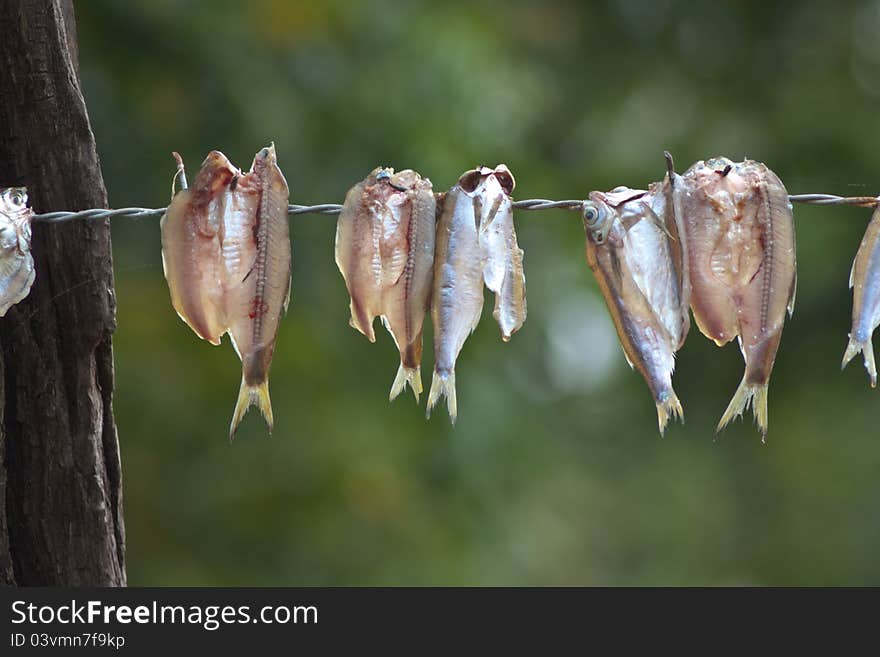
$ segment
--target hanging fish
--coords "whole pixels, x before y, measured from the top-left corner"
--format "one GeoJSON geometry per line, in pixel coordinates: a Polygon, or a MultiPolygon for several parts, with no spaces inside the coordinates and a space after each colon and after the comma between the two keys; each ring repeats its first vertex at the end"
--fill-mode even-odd
{"type": "Polygon", "coordinates": [[[223,287],[225,315],[233,345],[242,362],[242,381],[230,428],[230,438],[234,437],[238,425],[251,404],[258,406],[271,432],[273,428],[273,416],[268,386],[268,378],[280,321],[289,306],[291,282],[291,251],[288,216],[289,187],[277,164],[275,146],[271,145],[256,153],[250,172],[236,179],[231,188],[230,201],[224,205],[224,234],[221,251],[224,268],[223,287]]]}
{"type": "Polygon", "coordinates": [[[423,324],[430,300],[434,259],[436,207],[431,181],[408,169],[395,173],[393,169],[378,167],[347,193],[338,221],[335,246],[335,259],[350,295],[351,326],[363,333],[372,343],[376,340],[372,322],[378,315],[394,340],[400,354],[400,365],[388,398],[394,400],[409,383],[417,401],[423,389],[420,372],[423,324]]]}
{"type": "Polygon", "coordinates": [[[684,343],[689,327],[686,273],[684,269],[678,229],[668,200],[669,180],[663,185],[656,183],[647,191],[619,187],[607,193],[592,192],[582,208],[587,238],[587,261],[597,280],[613,320],[627,360],[632,367],[640,372],[648,385],[656,404],[659,430],[663,434],[670,417],[683,418],[683,409],[672,385],[675,353],[684,343]]]}
{"type": "Polygon", "coordinates": [[[874,212],[859,248],[851,269],[849,286],[853,291],[852,328],[849,336],[849,341],[842,362],[842,368],[846,366],[853,357],[861,351],[864,356],[864,365],[869,375],[872,388],[877,386],[877,375],[872,342],[872,334],[880,322],[880,247],[880,207],[874,212]]]}
{"type": "Polygon", "coordinates": [[[497,295],[494,315],[500,326],[505,341],[521,327],[526,317],[525,282],[522,264],[523,254],[517,244],[514,230],[510,195],[514,186],[513,176],[504,164],[493,169],[482,167],[466,172],[445,196],[438,224],[434,284],[431,312],[434,328],[434,344],[435,364],[428,404],[428,415],[441,397],[446,396],[449,414],[453,424],[458,416],[455,383],[455,362],[466,339],[479,322],[484,300],[483,282],[497,295]]]}
{"type": "Polygon", "coordinates": [[[5,316],[9,308],[21,301],[28,295],[35,278],[34,262],[30,251],[31,245],[31,220],[34,214],[32,209],[27,207],[27,190],[23,188],[7,188],[0,190],[0,317],[5,316]]]}
{"type": "MultiPolygon", "coordinates": [[[[163,269],[170,290],[173,307],[181,318],[200,337],[218,346],[228,325],[224,310],[224,289],[225,271],[221,256],[224,228],[223,209],[228,200],[230,184],[242,174],[220,151],[212,151],[205,159],[192,185],[175,194],[160,222],[163,269]]],[[[179,173],[183,172],[183,162],[175,152],[179,173]]]]}
{"type": "Polygon", "coordinates": [[[492,170],[483,166],[479,171],[480,177],[484,178],[488,196],[493,204],[480,216],[480,244],[485,258],[484,281],[487,288],[496,294],[493,315],[501,328],[503,341],[508,341],[512,335],[522,327],[527,315],[523,261],[523,252],[518,245],[514,225],[511,195],[515,186],[515,181],[510,171],[503,163],[492,170]]]}
{"type": "Polygon", "coordinates": [[[745,376],[718,424],[719,431],[751,404],[758,425],[764,438],[768,429],[767,389],[781,336],[786,313],[793,314],[796,285],[795,234],[791,207],[786,189],[778,177],[763,164],[749,160],[737,164],[724,157],[698,162],[676,179],[676,193],[681,209],[689,258],[692,310],[700,331],[721,346],[737,337],[745,362],[745,376]]]}

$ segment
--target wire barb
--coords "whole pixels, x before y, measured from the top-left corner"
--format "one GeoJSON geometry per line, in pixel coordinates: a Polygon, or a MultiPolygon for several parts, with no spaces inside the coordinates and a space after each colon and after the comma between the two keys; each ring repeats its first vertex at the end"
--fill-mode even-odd
{"type": "MultiPolygon", "coordinates": [[[[168,208],[152,208],[130,207],[115,209],[89,209],[76,212],[67,212],[61,211],[38,214],[33,217],[31,221],[51,223],[60,223],[80,219],[91,219],[95,220],[122,217],[137,219],[157,218],[162,216],[168,208]]],[[[821,205],[849,205],[859,207],[877,207],[880,203],[880,197],[863,196],[857,197],[845,197],[827,194],[801,194],[789,196],[789,201],[795,203],[821,205]]],[[[513,202],[514,209],[530,211],[535,210],[558,209],[581,210],[585,200],[567,200],[528,199],[513,202]]],[[[338,204],[319,204],[315,205],[288,205],[288,215],[318,214],[323,215],[338,215],[343,207],[338,204]]]]}

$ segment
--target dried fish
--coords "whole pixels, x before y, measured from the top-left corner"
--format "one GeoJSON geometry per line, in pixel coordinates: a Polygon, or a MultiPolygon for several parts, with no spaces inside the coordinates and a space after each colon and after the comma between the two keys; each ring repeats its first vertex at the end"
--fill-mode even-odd
{"type": "Polygon", "coordinates": [[[607,193],[592,192],[583,209],[587,241],[587,261],[599,284],[629,364],[640,372],[648,385],[656,404],[659,430],[663,434],[670,417],[683,417],[682,406],[672,386],[675,353],[685,340],[689,326],[686,274],[683,264],[678,228],[669,201],[669,181],[662,185],[655,183],[646,191],[619,187],[607,193]]]}
{"type": "Polygon", "coordinates": [[[0,191],[0,317],[5,316],[9,308],[21,301],[28,295],[35,278],[34,262],[30,251],[31,245],[31,220],[34,214],[27,204],[27,190],[23,188],[5,188],[0,191]]]}
{"type": "Polygon", "coordinates": [[[523,252],[518,246],[514,229],[510,196],[514,187],[514,178],[504,164],[493,169],[482,167],[465,172],[454,187],[446,193],[438,224],[434,284],[431,313],[435,331],[434,340],[435,363],[432,384],[428,402],[428,415],[443,395],[447,400],[447,407],[453,424],[458,416],[455,380],[455,362],[466,339],[478,324],[484,302],[483,283],[496,294],[494,316],[500,326],[505,341],[521,327],[526,317],[525,280],[523,269],[523,252]]]}
{"type": "MultiPolygon", "coordinates": [[[[228,325],[224,310],[224,291],[225,271],[222,259],[222,243],[224,230],[223,215],[231,182],[241,174],[220,151],[212,151],[203,162],[192,186],[176,193],[160,222],[163,268],[169,287],[173,306],[183,321],[188,324],[197,335],[215,345],[219,345],[228,325]]],[[[184,168],[180,156],[175,153],[180,172],[184,168]]]]}
{"type": "Polygon", "coordinates": [[[273,428],[273,416],[268,386],[268,378],[280,321],[289,306],[291,282],[291,252],[288,216],[289,187],[277,163],[275,147],[271,145],[257,152],[249,173],[239,178],[231,189],[231,198],[224,209],[224,237],[222,247],[224,270],[224,305],[230,337],[242,363],[242,381],[230,428],[230,439],[234,436],[239,423],[251,405],[257,405],[267,422],[270,434],[273,428]]]}
{"type": "Polygon", "coordinates": [[[511,196],[516,182],[505,164],[500,164],[493,170],[483,167],[479,170],[485,186],[484,198],[491,201],[480,218],[480,243],[485,257],[484,276],[486,287],[495,293],[495,303],[493,315],[501,328],[503,341],[508,341],[512,335],[522,327],[527,315],[523,261],[523,252],[518,245],[514,226],[511,196]]]}
{"type": "MultiPolygon", "coordinates": [[[[234,437],[238,425],[251,404],[259,406],[271,433],[273,426],[273,416],[268,388],[268,377],[280,320],[289,303],[291,263],[288,217],[288,186],[277,164],[274,144],[258,152],[248,173],[243,175],[221,152],[212,151],[205,160],[192,186],[176,193],[161,222],[163,266],[175,309],[184,321],[201,337],[216,345],[227,331],[242,362],[242,381],[230,429],[230,438],[234,437]]],[[[183,164],[176,152],[178,175],[183,175],[183,164]]]]}
{"type": "Polygon", "coordinates": [[[778,177],[763,164],[748,160],[737,164],[723,157],[695,164],[676,180],[676,194],[681,210],[688,252],[692,310],[700,331],[721,346],[737,337],[746,363],[744,377],[719,423],[718,431],[751,405],[762,435],[767,433],[767,389],[781,336],[786,313],[793,313],[796,285],[795,237],[792,212],[786,189],[778,177]]]}
{"type": "Polygon", "coordinates": [[[869,375],[872,388],[877,386],[877,375],[872,342],[872,334],[880,323],[880,209],[876,209],[868,226],[853,263],[850,275],[849,286],[853,291],[852,329],[849,335],[849,341],[842,362],[844,368],[854,356],[861,351],[864,357],[864,365],[869,375]]]}
{"type": "Polygon", "coordinates": [[[337,224],[335,258],[350,295],[351,325],[374,342],[373,320],[379,315],[400,352],[400,365],[388,398],[394,400],[409,383],[417,400],[422,390],[420,370],[423,324],[430,300],[434,258],[436,207],[431,182],[410,169],[395,173],[393,169],[379,167],[348,192],[337,224]]]}

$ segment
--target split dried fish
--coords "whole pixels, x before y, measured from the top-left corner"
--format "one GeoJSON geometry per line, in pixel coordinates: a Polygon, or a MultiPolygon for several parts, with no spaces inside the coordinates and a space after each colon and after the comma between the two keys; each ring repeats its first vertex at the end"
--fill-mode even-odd
{"type": "MultiPolygon", "coordinates": [[[[488,289],[495,293],[495,303],[493,315],[502,330],[502,338],[505,342],[524,325],[527,313],[523,261],[524,251],[519,248],[515,231],[511,196],[515,186],[515,180],[507,167],[501,163],[494,171],[486,167],[479,168],[479,176],[484,182],[486,193],[478,198],[491,200],[491,206],[480,216],[480,243],[485,258],[484,271],[484,281],[488,289]]],[[[476,180],[476,171],[472,176],[476,180]]]]}
{"type": "Polygon", "coordinates": [[[400,354],[400,365],[388,397],[393,401],[409,383],[417,401],[423,389],[420,372],[423,324],[430,300],[434,261],[436,205],[431,182],[410,169],[395,173],[393,169],[378,167],[348,192],[338,220],[335,247],[335,258],[350,295],[351,325],[374,343],[373,321],[378,315],[394,340],[400,354]]]}
{"type": "MultiPolygon", "coordinates": [[[[222,243],[224,231],[223,210],[228,201],[230,183],[242,174],[220,151],[213,151],[208,154],[191,186],[175,194],[160,222],[164,273],[169,286],[173,307],[181,318],[201,338],[217,346],[228,326],[224,308],[225,272],[222,256],[222,243]]],[[[175,152],[179,172],[183,171],[183,162],[175,152]]]]}
{"type": "MultiPolygon", "coordinates": [[[[289,303],[291,275],[291,258],[288,216],[289,188],[277,164],[275,149],[272,145],[256,153],[250,172],[243,174],[220,152],[212,151],[205,160],[192,185],[176,194],[161,221],[163,265],[174,308],[185,322],[201,337],[216,345],[227,331],[242,362],[242,380],[230,428],[230,438],[234,437],[237,427],[250,405],[258,405],[271,432],[273,428],[273,416],[268,387],[268,377],[280,320],[289,303]]],[[[179,174],[183,172],[183,163],[176,153],[179,174]]]]}
{"type": "Polygon", "coordinates": [[[719,423],[718,431],[743,412],[750,404],[761,432],[766,437],[768,423],[767,390],[786,315],[793,313],[796,287],[796,263],[794,223],[787,191],[778,177],[762,163],[747,160],[736,164],[725,157],[696,163],[675,181],[677,201],[681,209],[689,258],[692,310],[700,331],[721,346],[737,337],[745,362],[744,377],[719,423]]]}
{"type": "Polygon", "coordinates": [[[512,175],[504,164],[493,169],[482,167],[466,172],[445,196],[438,224],[433,297],[431,311],[435,334],[434,343],[435,364],[428,404],[428,415],[442,397],[446,397],[449,414],[453,424],[458,416],[455,380],[455,363],[465,341],[478,324],[484,303],[483,283],[496,294],[494,315],[500,326],[505,341],[521,327],[526,317],[525,280],[523,269],[523,253],[516,242],[510,197],[515,183],[512,175]]]}
{"type": "Polygon", "coordinates": [[[25,188],[5,188],[0,191],[0,317],[5,316],[8,310],[27,296],[35,279],[35,271],[31,248],[31,220],[34,214],[27,204],[27,192],[25,188]]]}
{"type": "Polygon", "coordinates": [[[263,414],[271,434],[274,423],[268,385],[269,372],[281,319],[289,306],[291,283],[291,251],[288,214],[289,187],[278,165],[274,144],[257,152],[249,173],[239,178],[231,191],[231,202],[227,204],[224,213],[225,232],[222,251],[225,268],[225,305],[230,337],[242,363],[242,380],[230,428],[230,438],[234,437],[238,425],[251,405],[256,405],[263,414]]]}
{"type": "Polygon", "coordinates": [[[877,375],[872,342],[872,334],[880,323],[880,209],[876,209],[868,226],[852,266],[850,275],[849,286],[853,291],[852,329],[849,335],[849,341],[842,362],[844,368],[854,356],[861,351],[864,357],[864,365],[869,375],[872,388],[877,386],[877,375]]]}
{"type": "Polygon", "coordinates": [[[683,418],[683,409],[672,385],[675,352],[683,345],[689,328],[687,273],[684,264],[679,229],[669,200],[670,185],[668,180],[663,184],[655,183],[646,191],[619,187],[607,193],[592,192],[583,209],[587,241],[587,261],[597,280],[613,320],[628,363],[642,374],[656,403],[659,431],[663,434],[670,417],[683,418]]]}

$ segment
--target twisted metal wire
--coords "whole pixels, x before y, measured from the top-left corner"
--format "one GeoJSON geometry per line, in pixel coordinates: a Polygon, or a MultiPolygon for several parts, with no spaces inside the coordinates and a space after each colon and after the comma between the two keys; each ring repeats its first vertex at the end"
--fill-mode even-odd
{"type": "MultiPolygon", "coordinates": [[[[31,220],[37,222],[58,223],[81,219],[100,219],[122,217],[137,219],[160,218],[168,208],[153,208],[129,207],[116,209],[89,209],[76,212],[57,211],[35,215],[31,220]]],[[[875,207],[880,205],[880,197],[861,196],[857,197],[845,197],[827,194],[801,194],[789,196],[789,201],[793,203],[820,205],[848,205],[860,207],[875,207]]],[[[585,200],[567,200],[527,199],[513,202],[513,208],[520,210],[535,210],[558,209],[581,210],[585,200]]],[[[288,215],[316,214],[327,215],[338,215],[343,207],[338,204],[319,204],[315,205],[288,205],[288,215]]]]}

